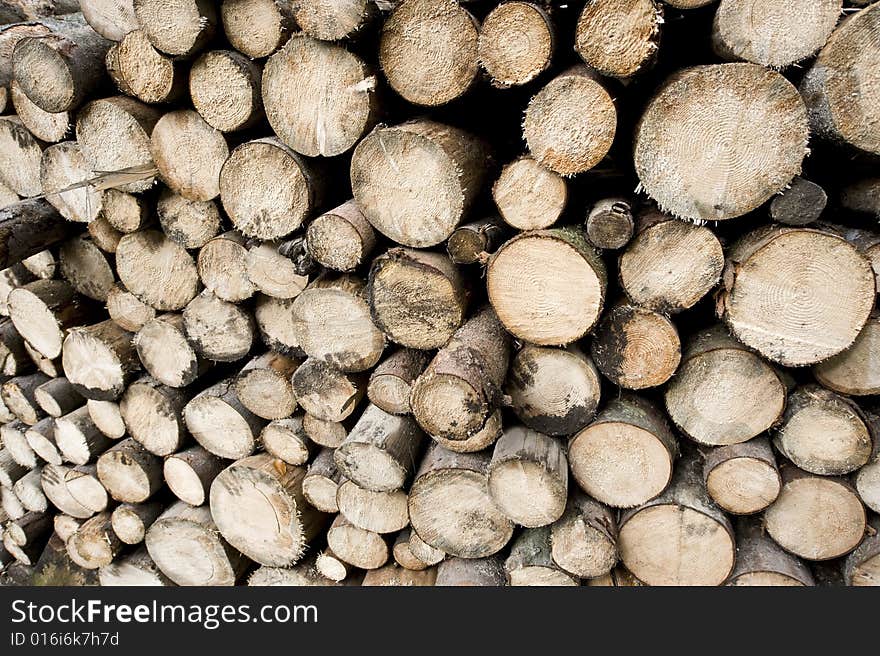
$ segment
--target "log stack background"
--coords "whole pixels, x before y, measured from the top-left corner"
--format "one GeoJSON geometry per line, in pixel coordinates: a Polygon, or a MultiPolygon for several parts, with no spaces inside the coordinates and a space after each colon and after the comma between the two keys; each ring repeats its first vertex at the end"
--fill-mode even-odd
{"type": "Polygon", "coordinates": [[[186,585],[879,585],[880,577],[880,324],[875,311],[880,251],[880,3],[834,0],[589,0],[585,2],[179,0],[16,0],[0,7],[0,415],[0,568],[4,583],[186,585]]]}

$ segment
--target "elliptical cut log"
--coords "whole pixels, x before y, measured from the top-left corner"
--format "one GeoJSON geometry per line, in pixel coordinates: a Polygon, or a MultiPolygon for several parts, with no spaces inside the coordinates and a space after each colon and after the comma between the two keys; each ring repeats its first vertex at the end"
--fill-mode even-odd
{"type": "Polygon", "coordinates": [[[527,2],[514,1],[499,4],[488,14],[480,27],[478,45],[479,62],[491,78],[493,85],[502,88],[523,85],[534,79],[549,68],[556,44],[555,29],[551,18],[541,6],[527,2]]]}
{"type": "Polygon", "coordinates": [[[214,36],[218,22],[217,9],[214,3],[207,0],[179,0],[171,3],[166,0],[134,0],[133,4],[137,20],[140,26],[157,49],[170,55],[186,58],[201,49],[214,36]]]}
{"type": "Polygon", "coordinates": [[[575,49],[586,64],[604,75],[617,78],[630,78],[650,67],[657,55],[663,21],[661,5],[653,0],[589,0],[580,15],[575,30],[575,49]]]}

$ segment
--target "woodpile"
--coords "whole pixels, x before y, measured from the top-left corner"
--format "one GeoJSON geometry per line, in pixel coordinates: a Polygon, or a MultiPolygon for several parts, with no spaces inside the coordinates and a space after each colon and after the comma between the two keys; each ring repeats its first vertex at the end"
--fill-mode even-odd
{"type": "Polygon", "coordinates": [[[107,585],[624,586],[649,585],[880,585],[880,227],[880,2],[832,0],[727,0],[486,0],[175,0],[6,2],[0,10],[0,584],[13,571],[45,574],[61,549],[70,566],[107,585]]]}

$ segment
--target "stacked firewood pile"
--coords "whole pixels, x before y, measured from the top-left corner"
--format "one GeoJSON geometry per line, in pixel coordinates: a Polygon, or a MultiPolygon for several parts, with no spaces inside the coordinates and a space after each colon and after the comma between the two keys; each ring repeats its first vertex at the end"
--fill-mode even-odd
{"type": "Polygon", "coordinates": [[[880,255],[880,2],[829,0],[599,0],[564,2],[301,0],[19,0],[2,4],[0,32],[0,415],[0,569],[36,567],[60,553],[107,585],[751,585],[880,585],[880,318],[874,311],[880,255]]]}

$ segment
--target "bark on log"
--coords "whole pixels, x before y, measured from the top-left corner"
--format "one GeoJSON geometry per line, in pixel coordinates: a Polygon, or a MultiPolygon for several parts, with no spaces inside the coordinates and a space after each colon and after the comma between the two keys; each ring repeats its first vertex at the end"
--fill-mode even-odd
{"type": "Polygon", "coordinates": [[[447,240],[446,251],[452,261],[457,264],[473,264],[479,262],[498,247],[504,238],[506,232],[500,219],[493,217],[458,226],[447,240]]]}
{"type": "Polygon", "coordinates": [[[25,565],[34,565],[39,559],[53,528],[52,514],[28,512],[20,518],[8,523],[3,536],[3,545],[19,562],[25,565]]]}
{"type": "Polygon", "coordinates": [[[195,108],[208,125],[222,132],[231,132],[252,127],[262,118],[261,82],[262,66],[233,50],[213,50],[202,55],[191,67],[189,81],[190,97],[195,108]]]}
{"type": "Polygon", "coordinates": [[[290,377],[295,374],[302,361],[269,351],[252,359],[239,373],[235,383],[236,393],[242,405],[259,417],[270,420],[279,420],[291,416],[296,408],[296,399],[290,377]]]}
{"type": "Polygon", "coordinates": [[[15,461],[12,457],[7,448],[0,448],[0,486],[7,488],[11,490],[16,482],[26,474],[29,470],[15,461]]]}
{"type": "Polygon", "coordinates": [[[110,511],[104,511],[85,521],[66,542],[67,552],[73,562],[86,569],[93,570],[110,564],[125,546],[112,529],[110,511]]]}
{"type": "Polygon", "coordinates": [[[479,29],[478,56],[480,64],[489,76],[494,86],[505,88],[527,84],[549,68],[556,44],[556,38],[552,19],[541,6],[528,2],[515,1],[499,4],[487,15],[479,29]]]}
{"type": "Polygon", "coordinates": [[[335,463],[333,449],[324,447],[310,464],[302,483],[303,494],[306,500],[319,511],[327,513],[338,513],[337,493],[340,483],[344,480],[335,463]]]}
{"type": "Polygon", "coordinates": [[[173,102],[179,99],[185,90],[184,70],[176,64],[172,58],[161,53],[153,46],[145,32],[139,28],[125,35],[118,44],[111,46],[106,55],[106,68],[121,92],[134,97],[143,102],[151,104],[173,102]]]}
{"type": "Polygon", "coordinates": [[[510,553],[504,564],[510,586],[576,586],[580,584],[576,578],[559,568],[551,557],[551,534],[550,527],[545,527],[525,529],[513,542],[510,553]]]}
{"type": "Polygon", "coordinates": [[[725,515],[714,504],[706,493],[702,479],[702,463],[696,451],[687,454],[678,464],[672,483],[666,491],[655,499],[620,516],[619,545],[622,562],[638,579],[650,585],[721,585],[733,571],[736,550],[733,528],[725,515]],[[682,540],[681,535],[688,535],[690,539],[682,540]]]}
{"type": "Polygon", "coordinates": [[[227,461],[207,451],[202,447],[197,445],[178,452],[166,458],[164,464],[164,478],[170,490],[182,501],[192,506],[201,506],[208,498],[211,484],[218,474],[228,465],[227,461]]]}
{"type": "Polygon", "coordinates": [[[570,495],[564,514],[551,527],[551,555],[554,563],[570,574],[580,578],[593,578],[606,575],[611,571],[618,561],[617,539],[617,524],[615,514],[606,506],[592,499],[580,491],[576,490],[570,495]]]}
{"type": "Polygon", "coordinates": [[[295,27],[292,15],[292,8],[289,2],[272,0],[223,0],[220,9],[220,15],[226,37],[234,48],[252,59],[257,59],[269,56],[284,44],[295,27]]]}
{"type": "Polygon", "coordinates": [[[148,451],[131,437],[118,442],[98,458],[97,465],[98,479],[113,499],[125,503],[142,503],[155,494],[163,485],[163,463],[161,459],[148,451]]]}
{"type": "Polygon", "coordinates": [[[216,455],[224,458],[237,459],[247,456],[254,452],[260,432],[265,425],[265,420],[259,418],[244,407],[235,395],[233,378],[221,381],[201,392],[188,402],[184,408],[184,417],[188,430],[205,449],[216,455]]]}
{"type": "Polygon", "coordinates": [[[359,372],[372,368],[379,360],[385,345],[385,338],[382,332],[374,325],[367,302],[365,285],[361,279],[349,274],[342,274],[338,276],[325,276],[314,281],[291,303],[292,326],[296,342],[306,354],[346,372],[359,372]]]}
{"type": "Polygon", "coordinates": [[[367,570],[373,570],[381,567],[389,560],[389,550],[385,538],[379,534],[355,526],[347,521],[342,514],[336,516],[327,533],[328,544],[339,559],[355,567],[367,570]]]}
{"type": "Polygon", "coordinates": [[[534,230],[548,228],[558,220],[568,203],[568,188],[565,178],[541,165],[532,157],[527,155],[519,158],[505,165],[492,188],[492,196],[501,216],[507,224],[521,230],[534,230]]]}
{"type": "Polygon", "coordinates": [[[600,200],[593,205],[586,219],[585,225],[588,239],[597,248],[607,250],[614,250],[622,248],[631,240],[634,230],[634,223],[631,205],[626,199],[615,197],[600,200]]]}
{"type": "Polygon", "coordinates": [[[8,0],[0,11],[2,18],[2,23],[12,22],[22,20],[34,20],[46,16],[59,16],[79,12],[79,3],[75,0],[8,0]]]}
{"type": "Polygon", "coordinates": [[[748,518],[739,520],[736,525],[737,557],[736,566],[726,585],[731,586],[815,586],[814,579],[808,568],[796,557],[786,552],[767,536],[760,521],[748,518]]]}
{"type": "Polygon", "coordinates": [[[708,493],[719,507],[732,514],[743,515],[753,514],[763,510],[775,501],[781,491],[782,483],[776,464],[776,460],[768,439],[762,436],[745,442],[716,448],[706,454],[703,469],[703,475],[708,493]]]}
{"type": "Polygon", "coordinates": [[[133,340],[140,360],[149,374],[168,387],[181,388],[189,385],[210,368],[210,364],[201,358],[186,337],[182,314],[162,314],[149,321],[138,331],[133,340]]]}
{"type": "Polygon", "coordinates": [[[871,524],[871,528],[875,533],[866,537],[855,551],[847,557],[844,567],[844,579],[847,585],[856,586],[880,586],[880,522],[873,518],[871,524]]]}
{"type": "Polygon", "coordinates": [[[218,22],[217,8],[214,3],[207,0],[183,0],[169,3],[165,0],[134,0],[133,4],[138,23],[155,47],[160,51],[183,58],[187,57],[202,49],[214,36],[218,22]]]}
{"type": "Polygon", "coordinates": [[[64,222],[59,214],[45,200],[29,200],[11,206],[0,211],[0,266],[11,266],[41,252],[43,248],[52,246],[60,242],[70,234],[70,224],[64,222]]]}
{"type": "Polygon", "coordinates": [[[93,29],[106,39],[118,42],[128,33],[140,27],[133,6],[133,0],[80,0],[79,5],[85,19],[93,29]]]}
{"type": "Polygon", "coordinates": [[[868,260],[851,245],[835,234],[812,229],[768,226],[748,234],[731,249],[720,309],[734,336],[769,359],[787,366],[802,366],[826,360],[851,346],[868,319],[875,296],[875,283],[873,271],[868,260]]]}
{"type": "Polygon", "coordinates": [[[595,72],[584,65],[578,65],[562,73],[549,82],[529,102],[523,125],[523,136],[533,157],[543,166],[561,175],[570,176],[593,169],[607,154],[615,137],[617,122],[617,111],[612,97],[595,72]]]}
{"type": "Polygon", "coordinates": [[[247,251],[245,239],[236,231],[229,231],[211,239],[199,250],[197,265],[199,277],[205,287],[222,300],[237,303],[250,298],[256,291],[247,274],[246,261],[247,251]]]}
{"type": "MultiPolygon", "coordinates": [[[[377,231],[401,245],[422,248],[436,245],[447,239],[471,207],[487,171],[489,160],[487,146],[476,137],[459,129],[426,120],[415,120],[395,126],[377,128],[364,138],[354,150],[351,166],[351,181],[354,198],[364,215],[377,231]]],[[[444,0],[444,6],[453,2],[444,0]]],[[[411,57],[406,65],[414,63],[411,57]]]]}
{"type": "Polygon", "coordinates": [[[352,148],[376,121],[377,105],[375,95],[376,79],[371,70],[359,56],[336,44],[323,42],[300,33],[292,36],[285,46],[268,60],[264,69],[262,92],[266,115],[269,123],[281,141],[296,152],[309,157],[329,157],[342,154],[352,148]]]}
{"type": "Polygon", "coordinates": [[[509,339],[492,309],[487,307],[482,309],[453,334],[452,338],[436,355],[426,369],[413,383],[410,402],[413,415],[423,429],[430,435],[453,439],[466,439],[478,431],[497,407],[509,360],[509,339]]]}
{"type": "Polygon", "coordinates": [[[410,492],[408,503],[410,519],[415,534],[428,545],[450,555],[466,558],[480,558],[489,556],[500,551],[513,535],[513,523],[498,510],[489,493],[488,472],[490,457],[488,453],[456,454],[436,445],[432,445],[422,462],[410,492]]]}
{"type": "Polygon", "coordinates": [[[880,96],[876,86],[877,72],[874,63],[880,53],[880,41],[877,37],[880,26],[880,6],[872,5],[848,17],[834,31],[801,83],[801,91],[809,111],[810,129],[817,135],[875,155],[880,154],[880,130],[878,123],[880,96]]]}
{"type": "Polygon", "coordinates": [[[156,209],[160,224],[168,239],[187,249],[201,248],[213,237],[219,233],[221,226],[221,218],[217,204],[215,200],[201,201],[190,200],[166,188],[160,194],[156,209]]]}
{"type": "Polygon", "coordinates": [[[9,87],[9,99],[12,103],[12,107],[24,126],[35,138],[48,143],[55,143],[61,141],[72,129],[72,115],[68,112],[51,113],[44,110],[31,101],[22,89],[17,80],[13,80],[9,87]]]}
{"type": "Polygon", "coordinates": [[[804,178],[798,176],[793,179],[789,187],[773,198],[769,207],[769,212],[772,219],[780,223],[797,226],[809,224],[819,219],[827,204],[827,195],[822,187],[804,178]]]}
{"type": "Polygon", "coordinates": [[[38,386],[48,381],[49,377],[40,372],[28,375],[16,377],[5,382],[0,389],[4,405],[21,421],[30,426],[34,425],[45,416],[35,399],[35,391],[38,386]]]}
{"type": "Polygon", "coordinates": [[[495,556],[481,559],[447,558],[437,568],[436,586],[471,587],[497,587],[505,585],[506,579],[503,564],[500,558],[495,556]]]}
{"type": "Polygon", "coordinates": [[[11,321],[3,320],[0,324],[0,372],[5,376],[13,376],[26,374],[33,368],[33,363],[25,347],[23,339],[16,329],[11,321]]]}
{"type": "Polygon", "coordinates": [[[127,503],[119,506],[111,513],[111,523],[113,531],[124,544],[131,545],[139,544],[143,541],[147,530],[164,510],[164,504],[158,501],[134,504],[127,503]]]}
{"type": "Polygon", "coordinates": [[[145,542],[149,554],[162,573],[178,585],[194,585],[231,586],[249,567],[250,561],[227,543],[220,535],[213,520],[208,505],[192,507],[179,500],[167,509],[148,529],[145,542]]]}
{"type": "Polygon", "coordinates": [[[297,229],[320,202],[321,194],[320,180],[311,164],[275,137],[267,137],[244,143],[233,150],[219,172],[219,190],[223,206],[236,228],[245,236],[268,240],[284,237],[297,229]]]}
{"type": "Polygon", "coordinates": [[[189,110],[177,110],[165,114],[156,123],[151,135],[150,150],[161,178],[170,189],[188,199],[196,201],[208,201],[220,195],[220,171],[229,156],[229,149],[224,135],[209,125],[197,112],[189,110]]]}
{"type": "Polygon", "coordinates": [[[657,55],[663,21],[662,6],[654,0],[589,0],[580,15],[575,30],[575,49],[585,63],[603,75],[618,78],[629,78],[643,71],[651,66],[657,55]]]}
{"type": "Polygon", "coordinates": [[[66,460],[76,465],[84,465],[94,460],[111,446],[111,442],[97,427],[91,419],[86,406],[83,406],[55,420],[55,432],[56,446],[66,460]]]}
{"type": "Polygon", "coordinates": [[[125,288],[121,283],[117,283],[107,293],[106,304],[108,315],[121,329],[132,332],[139,332],[145,324],[154,319],[156,315],[155,309],[143,302],[125,288]]]}
{"type": "Polygon", "coordinates": [[[268,566],[290,566],[300,560],[308,543],[325,528],[328,517],[308,504],[302,493],[302,480],[307,470],[302,467],[292,467],[266,453],[237,461],[218,475],[212,484],[210,494],[211,513],[221,534],[235,547],[255,561],[268,566]]]}
{"type": "Polygon", "coordinates": [[[260,438],[266,451],[270,454],[287,464],[292,466],[305,465],[308,461],[311,453],[315,448],[312,442],[305,432],[302,425],[302,415],[299,416],[273,420],[262,430],[260,438]]]}
{"type": "Polygon", "coordinates": [[[853,483],[863,503],[876,513],[880,513],[880,440],[878,440],[878,416],[872,411],[867,411],[867,415],[869,428],[874,439],[874,450],[870,460],[853,475],[853,483]]]}
{"type": "Polygon", "coordinates": [[[330,269],[341,272],[352,271],[364,262],[377,243],[374,229],[361,212],[354,200],[350,200],[340,206],[317,217],[309,223],[306,234],[308,253],[320,264],[330,269]]]}
{"type": "Polygon", "coordinates": [[[126,434],[126,427],[117,403],[113,401],[100,401],[89,399],[86,404],[90,417],[101,432],[111,439],[120,439],[126,434]]]}
{"type": "Polygon", "coordinates": [[[401,488],[410,478],[424,446],[425,437],[412,418],[390,415],[370,403],[334,455],[336,464],[344,476],[366,489],[381,492],[390,492],[401,488]]]}
{"type": "Polygon", "coordinates": [[[156,310],[181,310],[198,294],[199,285],[198,274],[195,261],[181,246],[167,238],[163,233],[155,230],[144,230],[124,236],[117,245],[116,262],[119,278],[129,291],[156,310]]]}
{"type": "Polygon", "coordinates": [[[378,364],[371,374],[367,388],[367,395],[371,403],[390,414],[408,414],[410,410],[410,397],[412,384],[424,370],[428,362],[428,355],[418,350],[402,348],[393,353],[387,358],[378,364]]]}
{"type": "Polygon", "coordinates": [[[778,373],[758,356],[731,337],[723,326],[718,325],[700,332],[692,337],[684,352],[681,365],[667,387],[665,394],[666,407],[671,419],[680,430],[693,440],[704,445],[729,445],[745,442],[767,430],[781,419],[786,401],[786,386],[778,373]]]}
{"type": "Polygon", "coordinates": [[[355,482],[348,480],[339,484],[337,492],[337,505],[340,513],[350,523],[359,528],[381,534],[395,533],[405,528],[409,523],[407,508],[407,493],[403,489],[389,492],[376,492],[359,487],[355,482]]]}
{"type": "Polygon", "coordinates": [[[258,291],[268,296],[280,299],[293,299],[305,289],[309,281],[308,276],[298,273],[296,266],[291,260],[279,253],[277,243],[256,241],[249,246],[246,258],[246,271],[251,282],[258,291]]]}
{"type": "Polygon", "coordinates": [[[865,510],[854,489],[843,479],[810,475],[790,465],[781,467],[783,487],[778,499],[764,512],[764,523],[769,536],[788,552],[805,559],[820,561],[840,557],[855,549],[864,536],[866,525],[865,510]]]}
{"type": "Polygon", "coordinates": [[[107,256],[97,247],[93,241],[83,235],[71,238],[62,244],[59,250],[59,266],[61,274],[72,286],[79,293],[89,298],[106,303],[108,291],[115,285],[115,275],[107,256]]]}
{"type": "Polygon", "coordinates": [[[98,324],[72,329],[64,340],[62,358],[63,367],[69,381],[82,396],[97,400],[116,400],[121,396],[127,384],[141,367],[132,340],[133,334],[120,328],[116,323],[109,319],[98,324]]]}
{"type": "Polygon", "coordinates": [[[581,488],[592,497],[612,507],[630,508],[647,502],[665,490],[673,476],[673,464],[678,453],[677,440],[668,427],[661,412],[649,402],[636,396],[628,394],[611,400],[593,423],[572,438],[569,444],[568,455],[572,474],[581,488]]]}
{"type": "Polygon", "coordinates": [[[96,464],[71,468],[63,465],[46,464],[42,471],[41,481],[43,490],[48,500],[63,513],[79,519],[86,519],[107,508],[109,498],[105,489],[96,476],[96,464]]]}
{"type": "Polygon", "coordinates": [[[208,360],[223,362],[232,362],[243,358],[250,352],[254,337],[254,321],[252,315],[245,309],[215,296],[212,292],[205,290],[188,303],[182,312],[186,337],[199,355],[208,360]]]}

